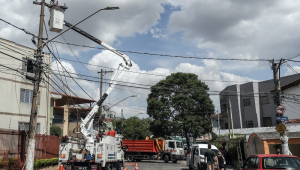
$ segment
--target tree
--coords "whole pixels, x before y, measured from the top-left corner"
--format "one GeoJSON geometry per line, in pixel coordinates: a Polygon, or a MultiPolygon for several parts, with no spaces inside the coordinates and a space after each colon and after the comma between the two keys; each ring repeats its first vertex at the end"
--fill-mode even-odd
{"type": "Polygon", "coordinates": [[[211,99],[209,97],[208,91],[209,89],[207,85],[199,80],[197,75],[189,73],[174,73],[169,76],[165,79],[160,81],[155,85],[151,87],[151,92],[148,96],[147,102],[148,104],[147,109],[147,113],[153,120],[150,127],[155,137],[163,137],[170,136],[172,132],[183,132],[188,140],[188,134],[192,135],[195,138],[199,137],[203,134],[211,132],[211,128],[210,117],[214,112],[214,106],[211,99]]]}
{"type": "Polygon", "coordinates": [[[125,119],[123,123],[124,132],[123,133],[124,139],[135,139],[133,140],[140,139],[144,139],[148,136],[150,136],[149,126],[150,126],[151,119],[148,118],[144,119],[140,119],[137,117],[131,117],[126,119],[125,119]]]}
{"type": "Polygon", "coordinates": [[[50,135],[56,136],[60,137],[58,136],[61,136],[62,132],[62,129],[60,127],[52,125],[54,126],[50,127],[50,135]]]}

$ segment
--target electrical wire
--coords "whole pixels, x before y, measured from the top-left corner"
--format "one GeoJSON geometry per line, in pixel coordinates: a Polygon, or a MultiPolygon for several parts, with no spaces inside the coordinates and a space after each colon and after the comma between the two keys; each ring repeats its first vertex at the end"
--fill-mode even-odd
{"type": "Polygon", "coordinates": [[[16,28],[25,32],[25,33],[30,35],[34,37],[38,37],[36,36],[32,33],[31,33],[23,28],[18,27],[15,25],[14,25],[11,23],[0,18],[0,20],[16,28]]]}

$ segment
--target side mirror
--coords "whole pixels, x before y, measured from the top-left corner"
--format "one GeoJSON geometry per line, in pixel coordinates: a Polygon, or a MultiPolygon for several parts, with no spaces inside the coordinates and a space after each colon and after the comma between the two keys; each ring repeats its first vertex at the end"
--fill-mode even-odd
{"type": "Polygon", "coordinates": [[[128,145],[124,146],[126,147],[126,151],[128,151],[128,145]]]}

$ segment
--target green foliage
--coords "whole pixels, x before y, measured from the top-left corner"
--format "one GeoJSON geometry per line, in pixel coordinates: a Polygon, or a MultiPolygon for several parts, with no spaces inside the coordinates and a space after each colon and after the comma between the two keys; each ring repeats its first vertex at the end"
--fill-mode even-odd
{"type": "Polygon", "coordinates": [[[223,149],[222,142],[218,140],[213,140],[215,141],[209,141],[208,144],[214,145],[219,149],[223,149]]]}
{"type": "Polygon", "coordinates": [[[41,167],[56,165],[58,164],[58,158],[52,158],[50,159],[38,159],[34,161],[34,169],[43,168],[41,167]]]}
{"type": "Polygon", "coordinates": [[[53,125],[54,126],[50,127],[50,135],[56,136],[60,137],[58,136],[61,136],[62,132],[62,129],[60,127],[53,125]]]}
{"type": "Polygon", "coordinates": [[[184,131],[185,134],[189,133],[193,135],[194,138],[200,137],[201,135],[211,131],[211,124],[210,117],[214,112],[214,106],[210,98],[208,93],[209,87],[204,83],[199,80],[197,75],[188,73],[174,73],[167,77],[166,79],[162,80],[155,85],[151,87],[151,92],[148,97],[147,101],[148,105],[147,110],[147,115],[154,120],[150,126],[151,130],[156,137],[163,137],[170,136],[172,132],[178,133],[184,131]]]}
{"type": "Polygon", "coordinates": [[[123,133],[124,139],[145,139],[146,137],[151,135],[151,132],[149,131],[150,123],[153,121],[149,118],[146,118],[140,119],[137,117],[131,117],[129,118],[124,120],[123,125],[124,130],[123,133]]]}
{"type": "Polygon", "coordinates": [[[121,134],[122,129],[121,124],[122,124],[122,120],[112,120],[112,123],[115,128],[115,130],[117,134],[121,134]]]}

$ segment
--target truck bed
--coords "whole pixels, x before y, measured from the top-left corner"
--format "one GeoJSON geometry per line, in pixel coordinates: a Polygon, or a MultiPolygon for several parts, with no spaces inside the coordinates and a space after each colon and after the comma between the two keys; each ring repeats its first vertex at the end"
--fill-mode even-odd
{"type": "MultiPolygon", "coordinates": [[[[159,151],[159,150],[154,140],[131,140],[123,139],[123,144],[124,148],[127,144],[128,147],[128,151],[126,152],[147,152],[158,153],[159,151]]],[[[158,142],[161,147],[161,141],[158,141],[158,142]]]]}

